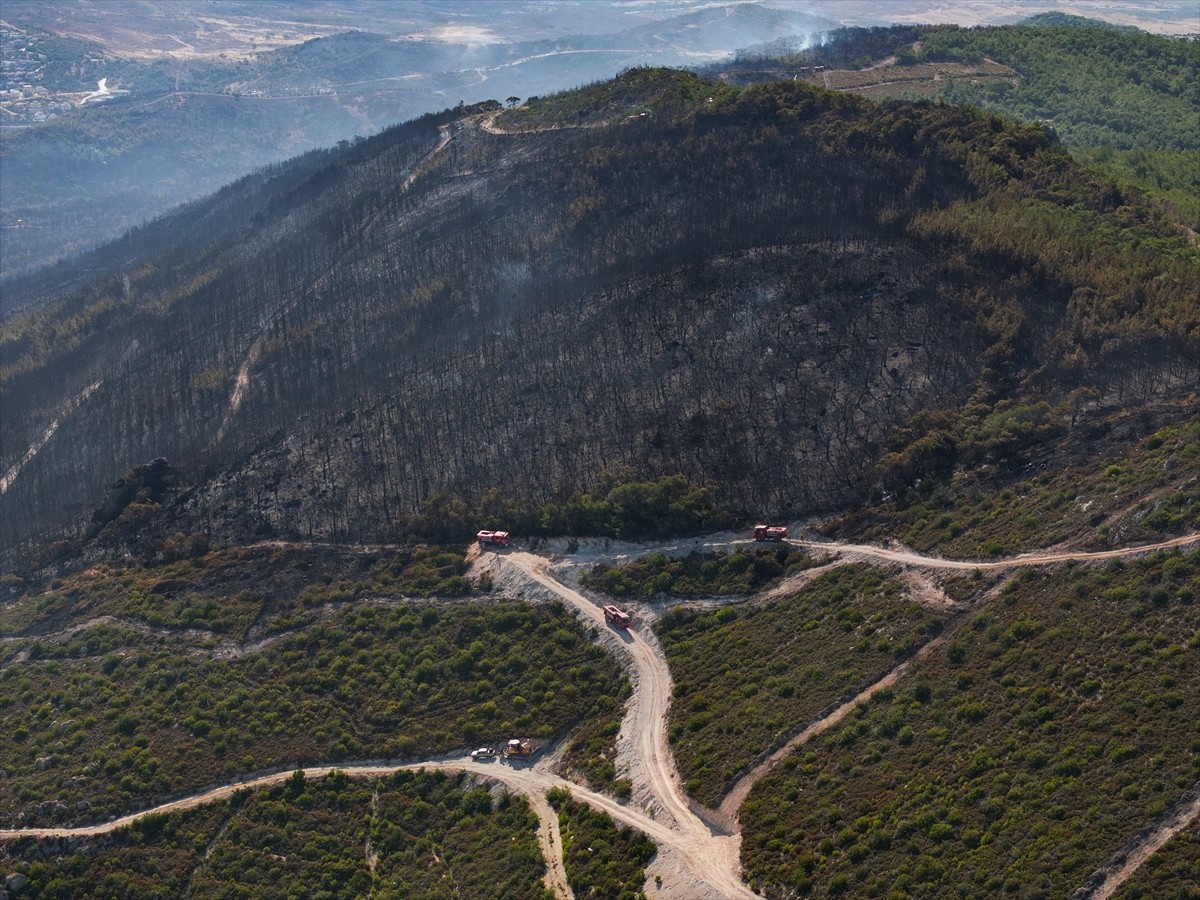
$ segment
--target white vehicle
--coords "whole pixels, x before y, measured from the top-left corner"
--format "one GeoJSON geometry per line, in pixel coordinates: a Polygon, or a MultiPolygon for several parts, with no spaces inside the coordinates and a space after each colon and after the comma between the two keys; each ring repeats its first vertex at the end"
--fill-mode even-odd
{"type": "Polygon", "coordinates": [[[493,758],[497,755],[495,749],[490,747],[481,747],[471,752],[470,757],[476,760],[493,758]]]}

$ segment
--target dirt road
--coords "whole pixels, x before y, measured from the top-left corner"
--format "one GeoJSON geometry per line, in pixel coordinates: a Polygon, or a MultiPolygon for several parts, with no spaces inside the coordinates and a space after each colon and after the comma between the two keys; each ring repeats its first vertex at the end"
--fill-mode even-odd
{"type": "MultiPolygon", "coordinates": [[[[551,788],[565,787],[578,799],[647,834],[693,879],[684,886],[664,884],[664,897],[757,897],[740,879],[740,835],[709,826],[694,811],[684,792],[666,736],[672,681],[665,655],[652,630],[644,623],[626,631],[609,629],[600,605],[552,576],[548,559],[528,552],[515,551],[492,556],[489,565],[505,567],[569,604],[586,620],[611,633],[605,642],[619,649],[637,687],[620,732],[633,748],[629,775],[645,810],[569,782],[550,771],[550,759],[527,768],[460,758],[443,758],[400,764],[382,760],[342,766],[320,766],[303,769],[307,777],[322,777],[337,769],[353,777],[376,777],[400,770],[423,768],[472,773],[502,783],[528,798],[540,821],[539,840],[547,865],[546,886],[560,897],[572,897],[563,865],[557,818],[544,796],[551,788]]],[[[788,543],[847,560],[857,559],[928,569],[1010,569],[1069,561],[1094,561],[1147,553],[1200,543],[1200,533],[1150,545],[1095,552],[1058,551],[1027,554],[1000,561],[945,560],[902,549],[856,544],[792,540],[788,543]]],[[[1122,852],[1098,871],[1076,897],[1107,898],[1153,853],[1200,816],[1199,784],[1157,822],[1137,833],[1122,852]]],[[[925,645],[913,659],[900,664],[851,699],[817,718],[740,780],[722,804],[717,819],[730,822],[755,783],[797,746],[842,720],[855,706],[899,679],[914,661],[927,655],[947,639],[944,634],[925,645]]],[[[154,812],[181,811],[229,798],[237,790],[279,784],[292,774],[291,770],[255,776],[98,825],[69,828],[0,830],[0,840],[22,837],[65,837],[109,833],[154,812]]],[[[823,567],[787,579],[786,590],[797,590],[823,567]]],[[[746,542],[734,539],[705,542],[705,549],[716,549],[746,542]]],[[[682,546],[669,548],[677,553],[690,549],[682,546]]],[[[778,597],[781,585],[768,593],[778,597]]],[[[592,559],[606,554],[591,552],[592,559]]]]}
{"type": "MultiPolygon", "coordinates": [[[[691,809],[676,769],[667,738],[666,727],[672,682],[665,655],[654,634],[647,627],[622,632],[622,644],[632,668],[636,689],[622,727],[622,735],[632,742],[638,764],[629,774],[636,787],[640,781],[656,802],[655,819],[662,819],[679,839],[671,844],[688,863],[688,869],[724,897],[755,897],[740,880],[740,836],[715,834],[691,809]]],[[[600,606],[551,576],[546,559],[529,553],[516,552],[503,556],[506,562],[521,569],[527,576],[570,604],[581,614],[603,628],[608,628],[600,606]]]]}
{"type": "MultiPolygon", "coordinates": [[[[609,814],[617,821],[642,831],[658,843],[677,852],[697,869],[705,869],[706,862],[689,838],[639,810],[624,806],[612,797],[583,788],[539,767],[514,768],[497,761],[483,762],[466,759],[440,758],[411,763],[372,762],[339,766],[316,766],[302,768],[306,778],[323,778],[336,770],[354,778],[380,777],[399,771],[421,769],[468,773],[504,784],[515,792],[527,797],[542,823],[539,829],[539,841],[548,866],[547,885],[561,897],[571,897],[562,863],[561,842],[556,816],[544,796],[552,788],[567,788],[579,799],[609,814]]],[[[61,838],[108,834],[149,815],[183,811],[227,800],[240,790],[255,790],[279,784],[291,777],[295,770],[289,770],[248,778],[103,823],[89,826],[22,829],[0,829],[0,841],[24,837],[61,838]]],[[[728,896],[756,896],[738,883],[728,896]]]]}
{"type": "Polygon", "coordinates": [[[779,749],[753,768],[734,785],[722,801],[719,811],[726,816],[735,817],[756,783],[797,748],[841,721],[858,706],[867,701],[875,694],[894,685],[913,663],[926,657],[945,643],[947,635],[942,635],[927,642],[913,657],[898,664],[879,679],[847,701],[836,706],[832,711],[820,715],[779,749]]]}
{"type": "Polygon", "coordinates": [[[1087,883],[1072,895],[1072,900],[1109,900],[1141,865],[1178,833],[1200,818],[1200,783],[1198,783],[1154,824],[1138,831],[1117,854],[1093,874],[1087,883]]]}
{"type": "Polygon", "coordinates": [[[1200,534],[1192,534],[1157,543],[1102,551],[1070,551],[1034,552],[1000,560],[953,560],[924,555],[905,549],[890,549],[869,545],[789,539],[787,543],[807,549],[842,555],[849,555],[881,560],[925,568],[971,570],[1001,570],[1071,561],[1087,562],[1132,556],[1200,543],[1200,534]]]}

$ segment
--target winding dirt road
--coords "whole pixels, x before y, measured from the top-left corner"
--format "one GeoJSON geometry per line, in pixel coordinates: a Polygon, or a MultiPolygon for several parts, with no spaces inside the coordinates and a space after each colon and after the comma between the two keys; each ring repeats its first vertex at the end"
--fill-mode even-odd
{"type": "Polygon", "coordinates": [[[1124,847],[1091,876],[1088,882],[1072,895],[1072,900],[1109,900],[1124,883],[1156,852],[1178,833],[1200,819],[1200,783],[1198,783],[1154,824],[1137,832],[1124,847]]]}
{"type": "MultiPolygon", "coordinates": [[[[666,727],[672,682],[665,655],[654,634],[647,627],[622,632],[622,644],[632,666],[636,689],[621,731],[631,740],[641,766],[635,774],[644,777],[646,788],[655,801],[655,819],[663,819],[679,839],[671,844],[695,875],[725,897],[756,897],[740,879],[740,836],[719,834],[707,825],[691,810],[676,769],[667,738],[666,727]]],[[[570,604],[582,615],[604,629],[608,627],[600,606],[551,576],[545,558],[524,552],[514,552],[503,557],[506,562],[521,569],[527,576],[570,604]]]]}
{"type": "MultiPolygon", "coordinates": [[[[447,757],[418,762],[369,761],[353,765],[305,767],[306,777],[322,777],[337,769],[352,777],[376,777],[403,770],[424,768],[468,773],[496,781],[527,797],[540,820],[539,841],[547,866],[545,885],[559,897],[572,898],[563,863],[557,818],[544,796],[551,788],[566,788],[578,799],[639,830],[673,854],[680,866],[693,876],[690,895],[676,891],[673,896],[711,896],[723,898],[757,897],[740,879],[740,829],[710,826],[695,812],[684,791],[668,744],[666,727],[672,681],[664,653],[652,631],[644,624],[627,631],[608,630],[600,604],[552,576],[547,558],[521,551],[493,555],[491,565],[507,567],[570,605],[582,618],[611,633],[607,643],[619,645],[636,685],[620,734],[631,743],[638,765],[629,772],[644,809],[568,781],[551,771],[550,758],[528,767],[447,757]]],[[[1200,543],[1200,533],[1150,545],[1095,552],[1053,551],[991,561],[949,560],[898,549],[855,544],[793,540],[789,543],[836,557],[929,569],[1010,569],[1072,561],[1086,562],[1150,553],[1200,543]]],[[[1075,897],[1108,898],[1155,852],[1179,831],[1200,818],[1200,784],[1157,822],[1133,835],[1123,851],[1097,871],[1075,897]]],[[[731,823],[755,783],[798,746],[838,723],[864,700],[898,680],[913,663],[943,644],[949,632],[929,641],[913,658],[901,663],[851,699],[819,716],[743,777],[726,797],[713,819],[731,823]]],[[[257,775],[100,824],[80,827],[0,830],[0,840],[28,837],[55,838],[106,834],[156,812],[181,811],[227,799],[237,790],[278,784],[291,776],[293,770],[257,775]]],[[[786,581],[793,591],[821,570],[816,568],[786,581]]],[[[741,544],[740,539],[706,546],[741,544]]]]}

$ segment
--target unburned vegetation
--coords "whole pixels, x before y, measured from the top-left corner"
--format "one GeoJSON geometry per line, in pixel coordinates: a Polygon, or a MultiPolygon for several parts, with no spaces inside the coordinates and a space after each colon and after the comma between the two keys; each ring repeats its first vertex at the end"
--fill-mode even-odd
{"type": "Polygon", "coordinates": [[[274,788],[240,792],[227,802],[184,812],[151,815],[109,836],[68,841],[24,839],[0,846],[0,865],[28,876],[27,894],[34,897],[133,896],[141,898],[182,896],[282,898],[299,896],[340,897],[360,896],[445,898],[458,897],[532,898],[543,896],[540,879],[545,867],[536,839],[537,818],[524,800],[446,774],[415,771],[374,779],[353,779],[337,772],[320,779],[306,779],[299,771],[274,788]]]}
{"type": "Polygon", "coordinates": [[[660,552],[646,554],[624,565],[596,564],[581,576],[580,581],[584,586],[618,597],[649,598],[661,593],[676,596],[704,596],[754,593],[788,574],[811,567],[815,562],[800,550],[784,545],[771,549],[741,549],[729,552],[701,553],[695,552],[676,558],[660,552]]]}
{"type": "Polygon", "coordinates": [[[572,800],[566,789],[553,789],[547,795],[551,804],[558,813],[564,864],[570,885],[577,897],[611,898],[615,900],[630,900],[643,896],[642,887],[645,880],[644,867],[657,852],[657,847],[648,837],[627,826],[618,826],[608,814],[572,800]]]}
{"type": "Polygon", "coordinates": [[[743,860],[750,883],[770,897],[807,895],[992,897],[1004,893],[1046,898],[1067,896],[1144,825],[1149,825],[1200,779],[1200,635],[1195,604],[1200,588],[1200,554],[1193,552],[1097,566],[1067,564],[1051,572],[1025,571],[952,636],[944,650],[918,662],[899,688],[881,693],[839,725],[815,739],[757,785],[742,809],[743,860]]]}
{"type": "MultiPolygon", "coordinates": [[[[1192,417],[1180,423],[1162,426],[1157,420],[1178,414],[1179,408],[1168,405],[1138,414],[1116,414],[1071,431],[1063,421],[1054,427],[1062,433],[1033,450],[1032,422],[1014,413],[995,427],[995,437],[1015,458],[924,477],[913,489],[901,490],[893,501],[854,511],[832,529],[879,542],[896,536],[913,548],[958,558],[999,557],[1063,543],[1098,550],[1131,543],[1159,541],[1200,529],[1200,419],[1192,417]]],[[[933,416],[928,416],[929,433],[953,442],[933,416]]]]}
{"type": "MultiPolygon", "coordinates": [[[[14,599],[5,606],[0,636],[42,637],[65,622],[108,615],[162,629],[199,629],[221,637],[247,638],[255,625],[259,633],[270,633],[311,618],[311,611],[328,604],[373,598],[452,597],[469,594],[475,586],[464,577],[467,567],[462,547],[399,546],[377,551],[310,546],[285,547],[269,545],[215,549],[179,537],[176,542],[197,549],[194,553],[149,562],[106,561],[52,580],[39,588],[14,577],[8,587],[14,599]]],[[[42,648],[46,656],[62,655],[62,648],[48,643],[42,648]]]]}
{"type": "Polygon", "coordinates": [[[688,792],[704,803],[715,806],[734,781],[760,754],[777,746],[829,705],[853,696],[940,631],[945,620],[905,597],[902,583],[865,566],[845,566],[822,576],[798,593],[761,605],[728,606],[701,614],[678,609],[663,616],[656,628],[676,680],[668,736],[688,792]]]}
{"type": "MultiPolygon", "coordinates": [[[[581,777],[594,789],[610,793],[620,798],[630,797],[633,784],[626,778],[618,779],[616,765],[617,739],[624,714],[624,707],[616,708],[597,718],[589,719],[572,734],[563,756],[563,763],[567,773],[574,773],[581,777]]],[[[630,693],[627,688],[622,697],[630,693]]]]}
{"type": "Polygon", "coordinates": [[[1173,837],[1168,843],[1153,854],[1113,896],[1117,900],[1150,900],[1154,898],[1171,898],[1175,900],[1198,900],[1200,896],[1200,822],[1194,822],[1191,826],[1173,837]]]}
{"type": "Polygon", "coordinates": [[[62,647],[62,657],[30,659],[7,666],[0,674],[0,725],[10,738],[0,749],[0,804],[9,826],[91,821],[160,801],[234,775],[272,767],[368,758],[416,758],[519,734],[548,738],[596,715],[618,709],[627,687],[613,660],[587,640],[576,618],[560,607],[495,602],[479,605],[351,606],[320,622],[284,635],[264,650],[227,659],[141,638],[137,644],[100,633],[122,649],[107,650],[83,632],[62,647]]]}

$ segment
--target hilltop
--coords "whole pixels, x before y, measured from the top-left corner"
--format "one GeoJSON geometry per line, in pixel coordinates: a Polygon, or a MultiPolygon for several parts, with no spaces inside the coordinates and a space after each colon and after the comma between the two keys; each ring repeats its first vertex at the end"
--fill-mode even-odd
{"type": "Polygon", "coordinates": [[[676,72],[636,69],[619,79],[501,113],[498,104],[449,111],[252,176],[65,268],[13,284],[3,338],[5,541],[52,533],[87,542],[99,533],[392,540],[431,502],[531,511],[600,486],[603,478],[650,479],[682,473],[730,513],[788,515],[852,504],[970,461],[987,462],[1098,413],[1196,390],[1196,249],[1181,229],[1134,193],[1096,183],[1042,130],[967,109],[921,103],[884,106],[794,83],[733,88],[676,72]],[[134,471],[158,456],[168,459],[170,478],[134,471]],[[134,488],[104,495],[119,477],[134,488]]]}

